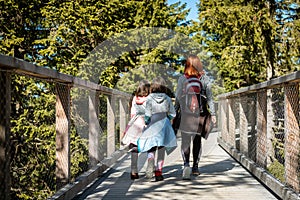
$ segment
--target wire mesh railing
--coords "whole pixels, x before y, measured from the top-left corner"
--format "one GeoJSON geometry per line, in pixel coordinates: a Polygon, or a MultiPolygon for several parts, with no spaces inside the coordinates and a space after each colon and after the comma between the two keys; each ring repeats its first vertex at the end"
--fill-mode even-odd
{"type": "MultiPolygon", "coordinates": [[[[111,165],[109,161],[120,148],[120,136],[126,125],[128,117],[128,103],[132,95],[108,88],[74,77],[56,72],[56,71],[36,66],[30,63],[0,54],[0,135],[1,140],[0,147],[0,180],[1,184],[0,199],[36,199],[59,198],[60,189],[69,185],[75,185],[80,181],[80,177],[89,173],[92,178],[111,165]]],[[[69,198],[93,180],[85,180],[81,187],[73,190],[73,194],[69,194],[69,198]]]]}
{"type": "Polygon", "coordinates": [[[220,144],[239,160],[251,171],[277,194],[284,199],[287,199],[287,189],[292,193],[299,198],[300,182],[300,133],[299,129],[300,119],[300,111],[299,107],[300,101],[299,91],[300,71],[296,72],[270,81],[255,85],[225,94],[219,95],[219,126],[221,131],[219,139],[220,144]],[[266,171],[269,177],[274,178],[275,181],[271,182],[258,171],[266,171]],[[254,170],[255,167],[259,168],[261,170],[254,170]],[[243,163],[247,159],[249,163],[243,163]],[[278,181],[279,184],[273,184],[278,181]]]}

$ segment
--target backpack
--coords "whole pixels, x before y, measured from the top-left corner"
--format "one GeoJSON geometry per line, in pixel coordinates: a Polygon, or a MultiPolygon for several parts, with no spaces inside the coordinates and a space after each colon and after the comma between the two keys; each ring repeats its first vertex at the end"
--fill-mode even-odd
{"type": "Polygon", "coordinates": [[[183,90],[183,94],[182,99],[183,107],[182,111],[186,113],[191,114],[198,116],[202,113],[203,113],[203,110],[201,96],[202,85],[198,77],[185,77],[187,78],[184,83],[183,90]]]}

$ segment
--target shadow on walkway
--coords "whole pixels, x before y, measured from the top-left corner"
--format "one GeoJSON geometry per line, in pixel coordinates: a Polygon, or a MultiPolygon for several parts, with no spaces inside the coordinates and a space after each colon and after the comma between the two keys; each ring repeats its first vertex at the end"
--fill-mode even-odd
{"type": "Polygon", "coordinates": [[[122,200],[131,199],[182,199],[186,200],[195,198],[204,200],[225,199],[231,200],[235,199],[252,200],[273,200],[277,199],[242,167],[225,152],[216,142],[217,134],[212,134],[209,140],[203,142],[203,148],[202,157],[200,163],[200,176],[192,176],[191,180],[182,180],[182,161],[179,146],[173,153],[166,157],[166,163],[163,169],[164,180],[159,182],[152,182],[145,178],[146,158],[146,154],[140,154],[139,161],[140,179],[134,180],[130,180],[130,154],[128,154],[118,161],[115,166],[106,172],[89,187],[75,198],[75,200],[92,199],[118,199],[122,200]]]}

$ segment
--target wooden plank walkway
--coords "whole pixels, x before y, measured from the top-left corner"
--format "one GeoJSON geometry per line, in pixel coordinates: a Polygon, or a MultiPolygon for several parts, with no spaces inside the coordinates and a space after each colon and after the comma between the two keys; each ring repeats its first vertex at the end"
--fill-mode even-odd
{"type": "MultiPolygon", "coordinates": [[[[216,132],[211,134],[208,140],[203,140],[203,149],[200,164],[201,175],[190,180],[182,180],[181,176],[182,172],[182,160],[179,147],[166,158],[163,173],[165,180],[158,182],[151,182],[145,178],[146,160],[146,154],[141,154],[139,159],[140,179],[134,180],[130,180],[130,154],[126,155],[112,168],[107,171],[104,175],[94,182],[91,186],[81,193],[76,196],[73,200],[81,200],[86,199],[90,200],[99,199],[119,199],[123,200],[130,199],[136,199],[140,200],[145,199],[181,199],[188,200],[190,199],[221,200],[219,199],[228,200],[240,199],[245,200],[273,200],[278,199],[252,176],[238,163],[227,154],[217,143],[217,139],[218,133],[216,132]]],[[[180,138],[178,138],[178,145],[180,145],[180,138]]]]}

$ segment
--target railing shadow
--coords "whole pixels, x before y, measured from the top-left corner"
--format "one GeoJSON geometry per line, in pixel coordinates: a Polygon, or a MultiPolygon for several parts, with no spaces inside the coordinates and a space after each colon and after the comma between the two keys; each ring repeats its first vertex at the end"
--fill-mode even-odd
{"type": "MultiPolygon", "coordinates": [[[[204,165],[200,167],[201,175],[197,177],[196,176],[192,176],[190,181],[182,180],[182,164],[177,164],[169,165],[164,167],[164,180],[160,182],[152,182],[145,178],[143,170],[140,174],[140,179],[134,180],[130,180],[130,166],[118,168],[126,159],[130,159],[130,155],[127,155],[114,167],[105,173],[87,189],[83,193],[76,196],[73,200],[91,199],[120,199],[124,198],[129,199],[137,199],[144,198],[151,199],[166,198],[163,196],[168,196],[172,197],[173,193],[182,195],[189,193],[189,195],[205,192],[211,192],[216,187],[228,187],[237,186],[241,184],[245,184],[245,180],[252,176],[246,176],[242,174],[236,176],[232,176],[225,180],[215,179],[211,181],[213,177],[217,177],[221,174],[227,177],[226,172],[232,170],[237,164],[234,160],[230,158],[210,164],[204,165]],[[162,187],[171,189],[164,193],[160,192],[158,196],[153,196],[149,195],[154,191],[163,191],[162,187]]],[[[142,154],[138,159],[143,160],[141,166],[146,163],[146,156],[142,154]]]]}

